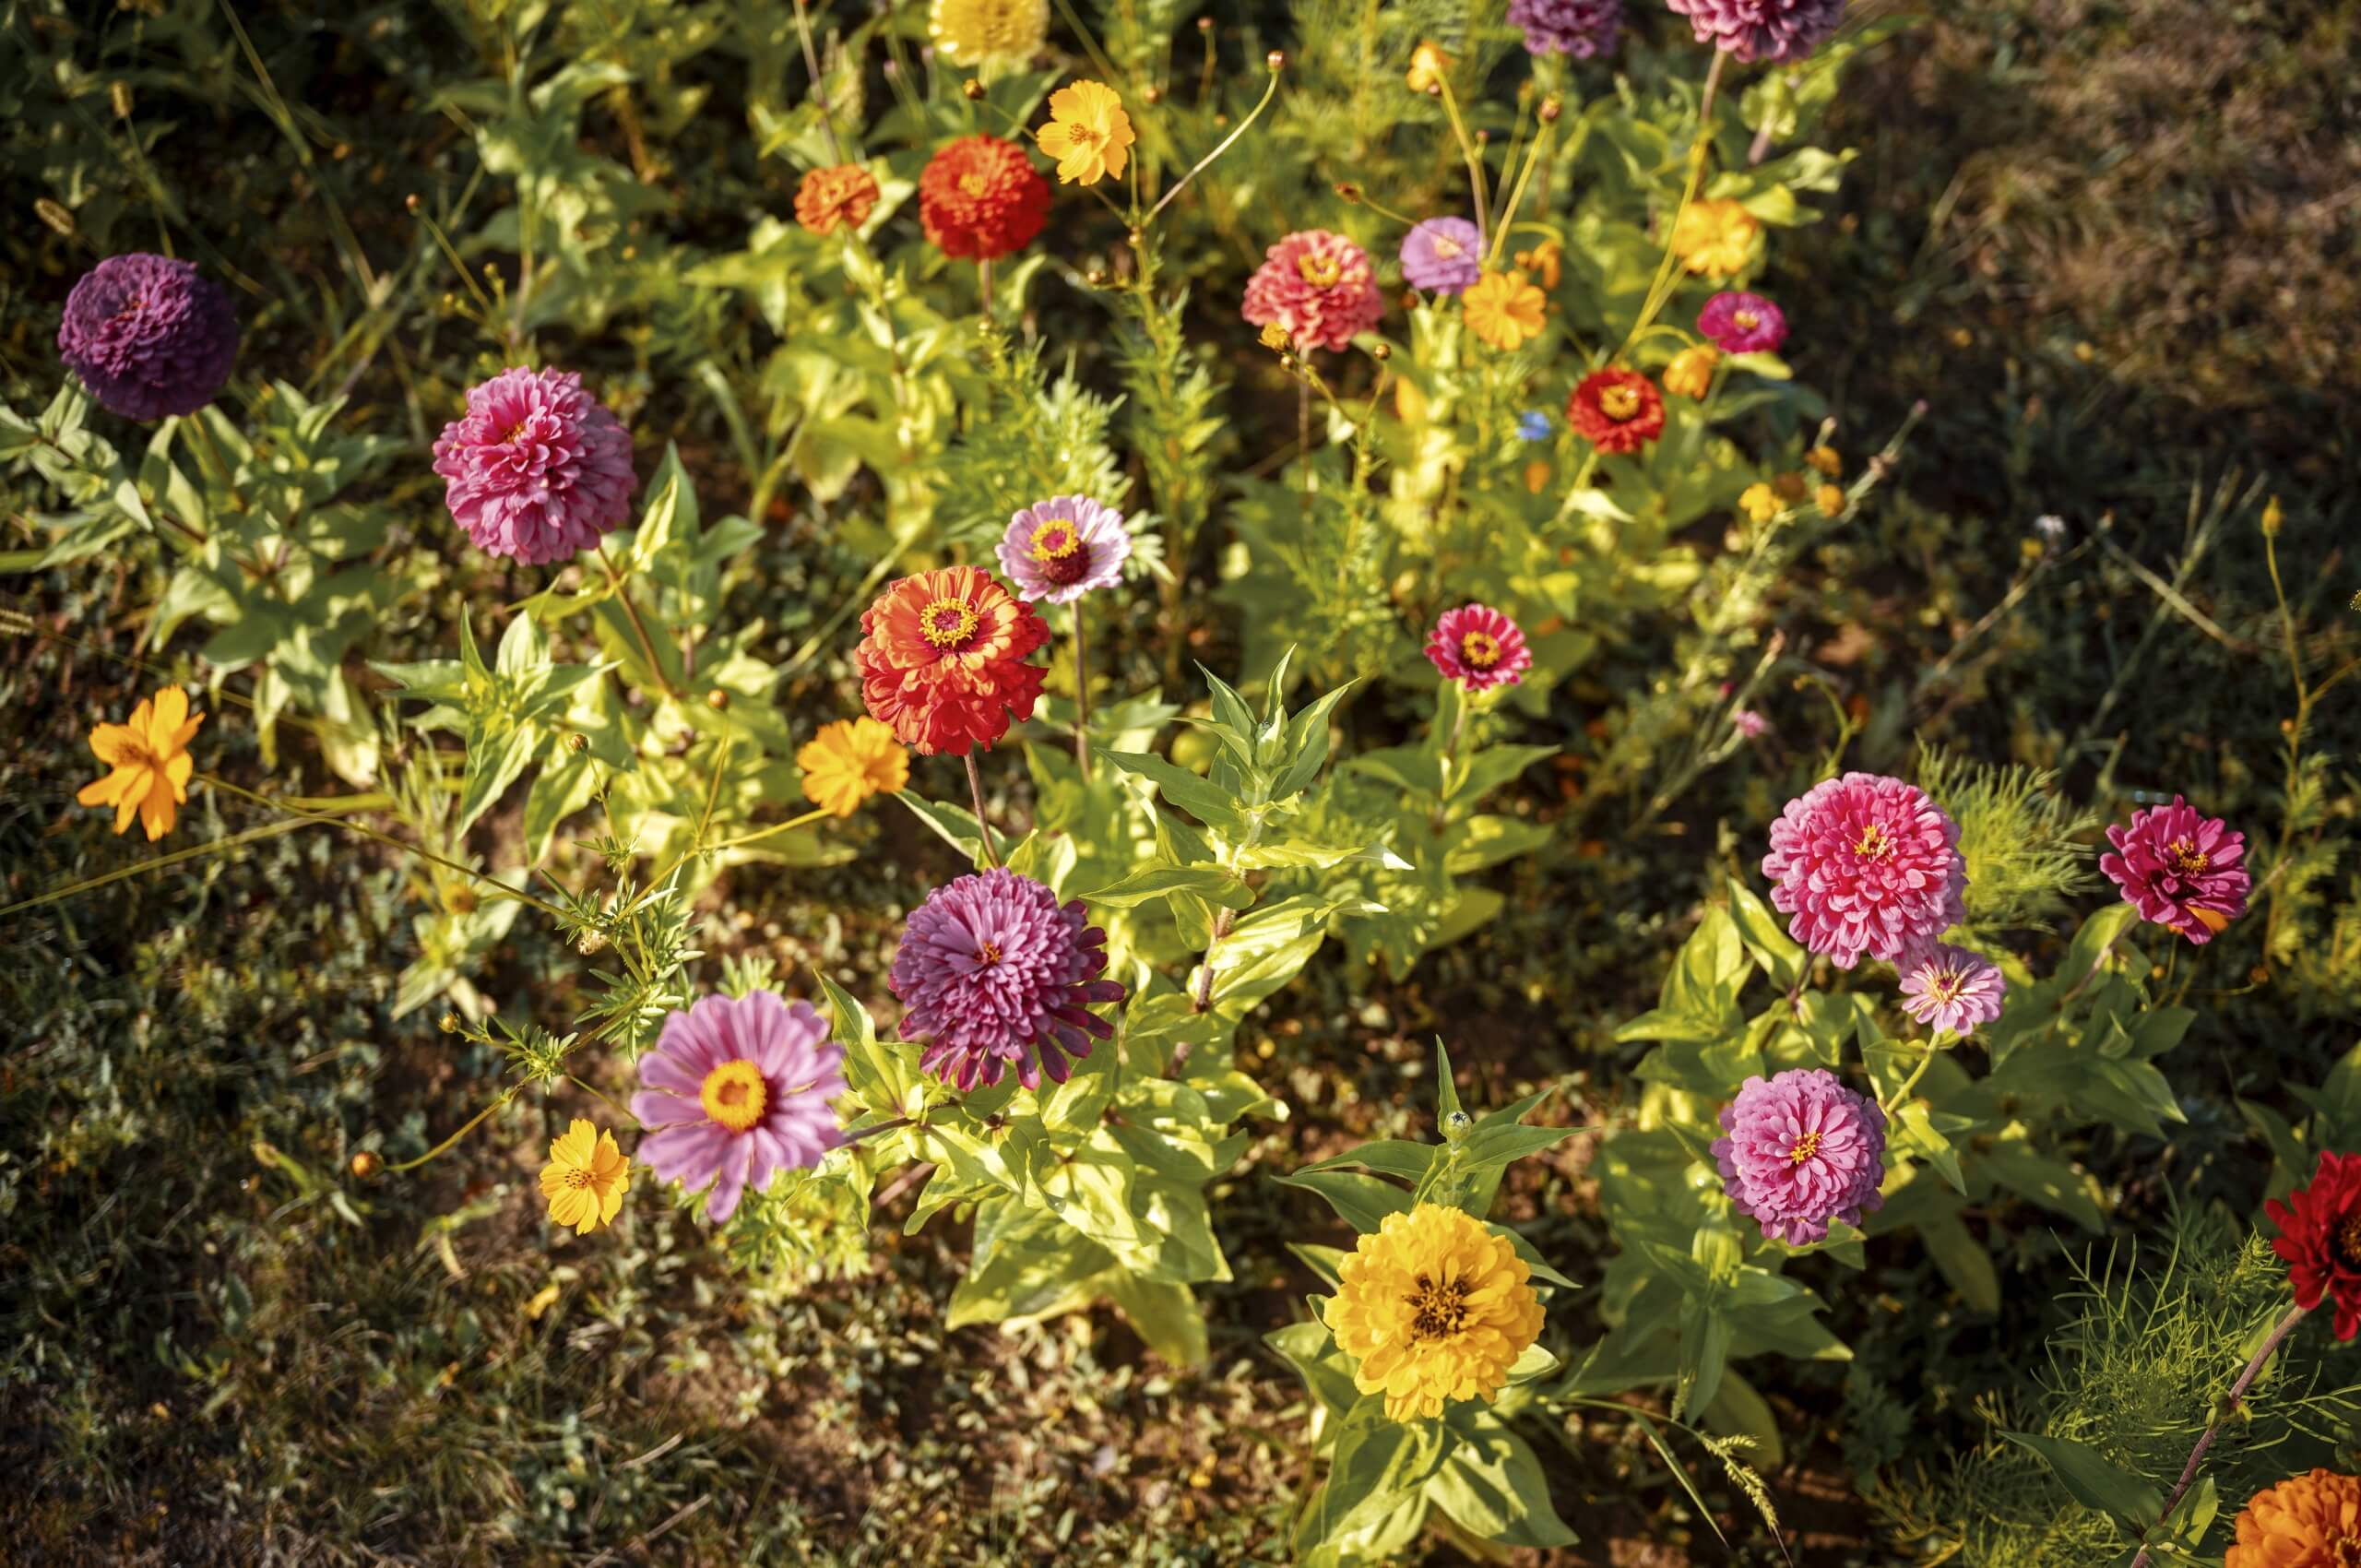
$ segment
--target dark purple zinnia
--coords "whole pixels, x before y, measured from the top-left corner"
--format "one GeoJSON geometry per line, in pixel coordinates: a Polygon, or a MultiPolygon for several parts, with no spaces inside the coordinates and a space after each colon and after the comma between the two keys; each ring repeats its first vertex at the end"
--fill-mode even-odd
{"type": "Polygon", "coordinates": [[[1064,1083],[1073,1059],[1088,1056],[1092,1037],[1109,1039],[1113,1027],[1086,1009],[1123,999],[1124,986],[1097,978],[1106,968],[1105,932],[1086,925],[1079,899],[1061,906],[1050,888],[1035,879],[998,867],[938,887],[910,918],[890,972],[889,988],[909,1009],[900,1024],[901,1039],[926,1041],[921,1069],[964,1091],[998,1083],[1011,1062],[1025,1087],[1038,1088],[1043,1073],[1064,1083]]]}
{"type": "Polygon", "coordinates": [[[106,257],[76,283],[66,302],[56,339],[61,360],[101,405],[120,416],[143,421],[191,414],[212,400],[225,386],[234,365],[239,337],[235,310],[229,295],[189,263],[142,252],[106,257]]]}
{"type": "Polygon", "coordinates": [[[1531,54],[1560,53],[1584,60],[1612,53],[1619,40],[1623,18],[1623,0],[1511,0],[1506,16],[1510,24],[1524,30],[1525,46],[1531,54]]]}
{"type": "Polygon", "coordinates": [[[1665,0],[1669,9],[1689,18],[1697,42],[1707,42],[1743,62],[1803,60],[1836,30],[1843,15],[1845,0],[1665,0]]]}

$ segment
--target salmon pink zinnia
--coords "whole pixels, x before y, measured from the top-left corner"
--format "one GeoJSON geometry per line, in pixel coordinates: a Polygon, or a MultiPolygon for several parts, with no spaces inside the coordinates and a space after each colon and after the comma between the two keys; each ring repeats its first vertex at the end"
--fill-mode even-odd
{"type": "Polygon", "coordinates": [[[1959,826],[1921,790],[1897,778],[1850,771],[1789,802],[1769,831],[1771,849],[1761,869],[1774,884],[1772,905],[1791,917],[1790,932],[1810,951],[1826,956],[1839,968],[1851,968],[1864,956],[1896,964],[1927,946],[1964,918],[1965,871],[1957,849],[1959,826]]]}
{"type": "Polygon", "coordinates": [[[1367,253],[1347,238],[1323,230],[1296,232],[1267,248],[1265,262],[1251,277],[1245,291],[1241,315],[1251,324],[1280,326],[1299,349],[1342,350],[1360,332],[1374,328],[1385,307],[1367,253]]]}

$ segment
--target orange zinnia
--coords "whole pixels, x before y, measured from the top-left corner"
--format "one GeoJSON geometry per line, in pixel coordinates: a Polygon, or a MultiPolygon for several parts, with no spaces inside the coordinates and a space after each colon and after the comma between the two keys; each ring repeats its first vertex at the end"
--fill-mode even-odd
{"type": "Polygon", "coordinates": [[[811,170],[802,178],[793,205],[798,224],[815,235],[826,236],[841,224],[856,229],[867,221],[881,193],[873,177],[859,165],[847,164],[811,170]]]}
{"type": "Polygon", "coordinates": [[[2227,1549],[2224,1568],[2336,1568],[2361,1559],[2361,1479],[2317,1467],[2307,1475],[2292,1478],[2254,1495],[2235,1521],[2236,1542],[2227,1549]]]}
{"type": "Polygon", "coordinates": [[[892,584],[864,613],[855,659],[868,712],[922,754],[967,754],[974,745],[990,746],[1002,738],[1012,722],[1028,717],[1040,693],[1044,671],[1024,661],[1050,637],[1047,625],[1036,612],[976,566],[955,566],[915,575],[892,584]]]}
{"type": "Polygon", "coordinates": [[[124,833],[136,814],[151,841],[161,837],[174,824],[177,804],[185,801],[194,764],[185,748],[203,721],[203,714],[190,716],[187,694],[178,686],[167,686],[151,700],[142,699],[127,724],[99,724],[89,738],[92,751],[113,769],[108,776],[80,790],[77,800],[85,806],[113,806],[116,812],[115,833],[124,833]]]}

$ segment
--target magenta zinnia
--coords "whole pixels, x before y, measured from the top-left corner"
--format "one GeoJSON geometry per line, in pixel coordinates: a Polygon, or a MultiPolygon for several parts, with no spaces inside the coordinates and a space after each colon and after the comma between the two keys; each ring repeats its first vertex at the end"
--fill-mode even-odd
{"type": "Polygon", "coordinates": [[[1061,906],[1049,886],[1030,877],[998,867],[937,887],[909,920],[890,972],[889,988],[908,1006],[899,1032],[905,1040],[925,1041],[921,1069],[963,1090],[997,1084],[1011,1063],[1026,1088],[1038,1088],[1043,1074],[1062,1084],[1070,1075],[1070,1062],[1089,1055],[1093,1037],[1109,1039],[1113,1028],[1086,1009],[1124,997],[1123,985],[1097,978],[1107,966],[1105,932],[1086,925],[1080,900],[1061,906]]]}
{"type": "Polygon", "coordinates": [[[1775,303],[1759,294],[1739,291],[1726,291],[1712,296],[1701,311],[1697,322],[1699,331],[1721,350],[1732,354],[1778,350],[1786,340],[1787,330],[1785,315],[1775,303]]]}
{"type": "Polygon", "coordinates": [[[612,413],[584,389],[576,373],[512,368],[469,390],[466,414],[446,425],[433,447],[435,471],[446,478],[448,507],[480,550],[534,564],[561,561],[594,545],[628,517],[628,498],[636,484],[629,435],[612,413]]]}
{"type": "Polygon", "coordinates": [[[1887,1121],[1879,1105],[1849,1089],[1825,1069],[1783,1071],[1770,1080],[1750,1075],[1733,1102],[1720,1112],[1719,1123],[1726,1134],[1710,1146],[1730,1198],[1740,1211],[1758,1222],[1764,1237],[1799,1245],[1824,1240],[1831,1218],[1857,1225],[1863,1211],[1880,1207],[1887,1121]]]}
{"type": "Polygon", "coordinates": [[[2244,911],[2252,878],[2243,863],[2244,834],[2225,831],[2224,819],[2202,817],[2177,794],[2170,804],[2135,812],[2129,826],[2110,826],[2106,834],[2116,852],[2101,856],[2100,865],[2143,920],[2177,931],[2193,944],[2204,944],[2244,911]]]}
{"type": "Polygon", "coordinates": [[[1517,683],[1533,660],[1523,633],[1511,618],[1488,605],[1472,603],[1442,614],[1426,645],[1425,653],[1439,672],[1472,695],[1499,685],[1517,683]]]}
{"type": "Polygon", "coordinates": [[[1919,790],[1897,778],[1851,771],[1791,801],[1769,830],[1771,849],[1761,868],[1774,883],[1772,905],[1791,917],[1790,932],[1804,946],[1846,969],[1864,956],[1892,963],[1933,942],[1964,917],[1965,872],[1957,847],[1959,826],[1919,790]]]}
{"type": "Polygon", "coordinates": [[[1963,1037],[1999,1016],[2007,988],[2004,975],[1992,961],[1968,949],[1939,942],[1904,959],[1899,964],[1904,1011],[1920,1024],[1963,1037]]]}
{"type": "Polygon", "coordinates": [[[1014,513],[996,552],[1003,569],[1023,600],[1060,604],[1073,601],[1090,590],[1114,585],[1133,547],[1121,517],[1115,509],[1083,495],[1063,495],[1046,500],[1014,513]]]}
{"type": "Polygon", "coordinates": [[[827,1026],[806,1002],[789,1004],[772,992],[754,991],[739,999],[712,995],[666,1018],[656,1047],[639,1063],[641,1088],[632,1099],[631,1111],[648,1131],[635,1152],[658,1176],[694,1192],[713,1183],[706,1214],[716,1224],[729,1219],[745,1190],[766,1192],[780,1170],[815,1166],[843,1138],[831,1101],[845,1091],[842,1048],[827,1039],[827,1026]]]}

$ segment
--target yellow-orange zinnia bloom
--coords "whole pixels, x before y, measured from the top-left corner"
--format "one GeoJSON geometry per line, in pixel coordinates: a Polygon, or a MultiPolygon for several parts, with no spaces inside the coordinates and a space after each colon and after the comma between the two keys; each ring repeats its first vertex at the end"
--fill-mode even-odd
{"type": "Polygon", "coordinates": [[[1718,350],[1710,345],[1698,345],[1680,350],[1667,365],[1662,376],[1664,390],[1697,400],[1704,399],[1711,388],[1714,372],[1719,357],[1718,350]]]}
{"type": "Polygon", "coordinates": [[[909,770],[907,753],[888,726],[864,716],[828,724],[797,753],[796,761],[803,775],[803,792],[815,804],[839,817],[848,817],[875,794],[897,792],[908,784],[909,770]]]}
{"type": "Polygon", "coordinates": [[[1753,244],[1762,229],[1759,220],[1738,201],[1726,199],[1703,199],[1692,202],[1681,211],[1673,230],[1670,247],[1690,272],[1722,279],[1740,272],[1750,260],[1753,244]]]}
{"type": "Polygon", "coordinates": [[[1048,16],[1047,0],[933,0],[930,14],[929,33],[942,55],[958,65],[980,67],[1019,65],[1039,52],[1044,42],[1048,16]]]}
{"type": "Polygon", "coordinates": [[[620,1210],[632,1170],[611,1131],[600,1132],[588,1119],[573,1119],[567,1132],[551,1143],[550,1162],[541,1171],[539,1184],[548,1202],[551,1221],[586,1234],[614,1218],[620,1210]]]}
{"type": "Polygon", "coordinates": [[[867,221],[881,193],[873,177],[859,165],[846,164],[812,170],[803,176],[793,205],[798,224],[813,234],[825,236],[841,225],[856,229],[867,221]]]}
{"type": "Polygon", "coordinates": [[[115,833],[125,832],[136,814],[152,842],[174,826],[177,803],[184,802],[194,764],[185,748],[203,721],[203,714],[191,715],[185,691],[171,685],[138,705],[127,724],[101,723],[89,736],[92,752],[113,771],[81,790],[76,798],[84,806],[113,806],[116,810],[115,833]]]}
{"type": "Polygon", "coordinates": [[[1364,1394],[1384,1393],[1386,1416],[1394,1420],[1440,1418],[1446,1399],[1494,1399],[1513,1364],[1537,1336],[1545,1318],[1526,1266],[1509,1241],[1457,1208],[1422,1203],[1406,1213],[1388,1214],[1378,1232],[1364,1234],[1339,1267],[1340,1285],[1324,1315],[1340,1348],[1356,1360],[1355,1386],[1364,1394]]]}
{"type": "Polygon", "coordinates": [[[1103,178],[1121,176],[1135,136],[1119,95],[1103,83],[1084,79],[1053,92],[1048,102],[1052,120],[1035,134],[1042,152],[1057,160],[1059,182],[1092,184],[1103,178]]]}
{"type": "Polygon", "coordinates": [[[2224,1568],[2344,1568],[2361,1561],[2361,1479],[2315,1467],[2308,1475],[2292,1478],[2254,1495],[2235,1521],[2235,1542],[2226,1551],[2224,1568]]]}
{"type": "Polygon", "coordinates": [[[1542,331],[1546,298],[1541,291],[1528,282],[1521,272],[1486,272],[1462,297],[1462,307],[1468,329],[1492,348],[1505,351],[1514,350],[1542,331]]]}

